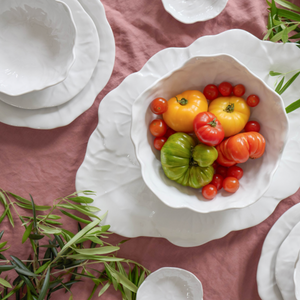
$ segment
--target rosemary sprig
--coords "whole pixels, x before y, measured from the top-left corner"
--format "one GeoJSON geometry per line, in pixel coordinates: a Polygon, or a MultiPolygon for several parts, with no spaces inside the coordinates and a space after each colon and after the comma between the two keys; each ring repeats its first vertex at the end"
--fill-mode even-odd
{"type": "Polygon", "coordinates": [[[106,214],[99,217],[95,214],[100,210],[90,204],[94,201],[89,196],[95,193],[88,191],[77,192],[65,197],[54,200],[52,206],[37,206],[32,197],[28,200],[12,193],[0,189],[0,208],[3,207],[3,211],[0,217],[0,224],[7,217],[13,228],[15,223],[10,209],[13,209],[21,221],[24,228],[22,243],[30,239],[33,252],[33,260],[30,256],[26,261],[14,256],[7,258],[2,254],[9,249],[6,242],[1,241],[4,235],[4,231],[0,231],[0,270],[0,274],[13,270],[18,274],[13,283],[8,277],[0,278],[0,299],[5,300],[15,294],[17,299],[30,299],[34,300],[51,299],[54,292],[63,289],[71,294],[69,299],[73,299],[71,288],[74,284],[78,284],[82,278],[87,278],[93,281],[95,285],[88,300],[98,291],[99,298],[111,285],[120,292],[123,300],[135,300],[138,287],[151,272],[136,262],[117,256],[117,252],[124,241],[114,246],[103,240],[110,235],[109,225],[101,225],[101,221],[105,218],[106,214]],[[73,233],[64,228],[60,215],[55,215],[56,211],[60,211],[66,216],[78,222],[78,233],[73,233]],[[76,211],[93,219],[93,221],[79,217],[67,210],[76,211]],[[18,207],[31,211],[31,215],[19,215],[18,207]],[[41,246],[47,250],[42,259],[39,254],[41,246]],[[103,271],[92,268],[94,264],[103,266],[103,271]],[[40,245],[40,240],[48,239],[46,244],[40,245]],[[39,212],[46,212],[46,214],[39,214],[39,212]],[[86,225],[83,229],[81,223],[86,225]]]}

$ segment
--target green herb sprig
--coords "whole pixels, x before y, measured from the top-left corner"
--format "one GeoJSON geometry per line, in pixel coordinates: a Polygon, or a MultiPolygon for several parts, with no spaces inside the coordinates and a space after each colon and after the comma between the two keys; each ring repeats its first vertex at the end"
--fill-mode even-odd
{"type": "Polygon", "coordinates": [[[121,293],[123,300],[136,300],[136,291],[150,271],[138,263],[128,259],[118,257],[117,252],[124,241],[115,246],[103,240],[111,234],[109,225],[101,225],[101,221],[105,218],[106,213],[99,217],[94,213],[100,212],[98,208],[90,205],[94,200],[88,196],[95,195],[92,191],[77,192],[65,197],[54,200],[52,206],[37,206],[30,194],[30,200],[0,189],[0,207],[3,206],[3,212],[0,218],[0,225],[6,217],[13,228],[15,224],[11,211],[13,209],[21,221],[24,228],[22,243],[29,240],[32,247],[32,254],[26,261],[11,255],[9,259],[4,256],[4,252],[10,248],[6,242],[1,242],[5,231],[0,232],[0,274],[13,270],[17,273],[17,277],[13,282],[6,276],[0,279],[0,300],[5,300],[15,294],[17,300],[37,300],[50,299],[55,292],[62,289],[70,293],[69,300],[73,299],[71,288],[74,284],[78,284],[82,278],[88,278],[94,282],[94,287],[88,299],[90,300],[97,291],[99,298],[112,284],[115,289],[121,293]],[[58,210],[68,217],[78,222],[78,233],[73,233],[64,228],[59,215],[55,214],[58,210]],[[93,219],[93,221],[81,218],[67,210],[79,212],[93,219]],[[31,215],[20,215],[17,207],[30,211],[31,215]],[[39,255],[42,247],[46,250],[43,258],[39,255]],[[95,264],[102,265],[101,271],[94,268],[95,264]],[[87,226],[82,228],[82,222],[87,226]],[[38,212],[45,212],[43,215],[38,212]],[[42,244],[44,240],[48,241],[42,244]]]}

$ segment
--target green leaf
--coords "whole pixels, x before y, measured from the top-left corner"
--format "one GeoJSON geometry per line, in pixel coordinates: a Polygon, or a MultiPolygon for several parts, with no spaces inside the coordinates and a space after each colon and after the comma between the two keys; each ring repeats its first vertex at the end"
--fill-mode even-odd
{"type": "Polygon", "coordinates": [[[286,113],[289,113],[299,108],[300,106],[300,99],[298,99],[298,100],[294,102],[288,106],[286,108],[286,113]]]}
{"type": "Polygon", "coordinates": [[[99,224],[101,220],[97,220],[99,219],[95,220],[91,223],[89,224],[79,232],[66,244],[65,245],[58,254],[58,257],[62,255],[65,251],[65,250],[71,246],[71,245],[76,244],[77,239],[78,240],[93,228],[99,224]]]}
{"type": "Polygon", "coordinates": [[[49,261],[47,262],[43,265],[38,268],[38,270],[36,270],[35,274],[39,274],[43,272],[49,265],[51,262],[52,261],[49,261]]]}
{"type": "Polygon", "coordinates": [[[85,223],[86,224],[90,224],[91,222],[91,221],[83,219],[72,214],[66,211],[62,210],[60,210],[63,214],[79,222],[85,223]]]}
{"type": "Polygon", "coordinates": [[[43,225],[42,226],[40,223],[39,228],[43,230],[43,232],[47,233],[48,234],[61,234],[61,230],[57,228],[53,228],[43,225]]]}
{"type": "Polygon", "coordinates": [[[20,267],[15,267],[15,271],[19,274],[32,277],[36,277],[37,275],[28,270],[29,271],[19,268],[20,267]]]}
{"type": "Polygon", "coordinates": [[[4,231],[3,229],[0,233],[0,241],[4,233],[4,231]]]}
{"type": "Polygon", "coordinates": [[[141,274],[139,279],[138,284],[137,286],[140,287],[140,286],[143,282],[145,279],[145,270],[143,270],[141,274]]]}
{"type": "Polygon", "coordinates": [[[30,289],[28,289],[27,292],[27,300],[33,300],[33,298],[31,294],[30,289]]]}
{"type": "Polygon", "coordinates": [[[136,293],[137,291],[137,286],[131,282],[128,278],[118,272],[106,263],[104,261],[105,266],[109,271],[114,278],[125,287],[132,291],[132,292],[136,293]]]}
{"type": "Polygon", "coordinates": [[[45,297],[48,289],[49,288],[50,276],[50,268],[49,268],[46,274],[42,288],[39,295],[38,300],[44,300],[45,297]]]}
{"type": "Polygon", "coordinates": [[[12,287],[9,282],[1,278],[0,279],[0,284],[6,287],[11,288],[12,288],[12,287]]]}
{"type": "Polygon", "coordinates": [[[7,243],[7,241],[5,242],[0,243],[0,249],[4,247],[7,243]]]}
{"type": "Polygon", "coordinates": [[[282,39],[283,43],[289,42],[288,41],[288,28],[286,27],[283,31],[282,35],[282,39]]]}
{"type": "MultiPolygon", "coordinates": [[[[277,9],[277,12],[279,16],[287,18],[292,20],[297,21],[299,22],[300,20],[300,15],[294,12],[288,10],[282,9],[277,9]]],[[[296,28],[298,26],[297,24],[296,28]]]]}
{"type": "Polygon", "coordinates": [[[98,295],[98,297],[99,297],[104,294],[107,289],[108,289],[111,284],[108,282],[107,282],[100,291],[98,295]]]}
{"type": "Polygon", "coordinates": [[[77,197],[72,197],[68,199],[70,200],[77,203],[93,203],[94,201],[93,199],[88,197],[79,196],[77,197]]]}
{"type": "Polygon", "coordinates": [[[48,214],[48,219],[53,219],[54,220],[61,219],[61,216],[50,214],[49,216],[48,214]]]}
{"type": "Polygon", "coordinates": [[[299,24],[294,24],[296,25],[293,25],[289,27],[287,27],[285,33],[283,32],[285,31],[281,31],[279,32],[274,36],[273,36],[271,40],[272,42],[276,42],[280,40],[281,38],[282,40],[283,34],[289,33],[295,29],[298,25],[299,24]]]}
{"type": "Polygon", "coordinates": [[[11,296],[17,292],[15,291],[18,291],[22,286],[24,282],[22,280],[16,287],[5,296],[1,299],[4,300],[8,299],[10,296],[11,296]]]}
{"type": "Polygon", "coordinates": [[[39,240],[45,237],[44,235],[36,234],[30,234],[29,237],[30,239],[35,240],[39,240]]]}
{"type": "Polygon", "coordinates": [[[276,87],[275,90],[278,94],[284,82],[284,78],[286,77],[283,77],[276,87]]]}
{"type": "Polygon", "coordinates": [[[119,247],[111,246],[106,246],[102,247],[89,249],[73,249],[78,253],[84,255],[98,255],[111,253],[119,250],[120,249],[119,247]]]}
{"type": "Polygon", "coordinates": [[[284,0],[275,0],[277,4],[281,5],[283,7],[296,11],[300,12],[300,7],[288,1],[284,0]]]}
{"type": "Polygon", "coordinates": [[[124,261],[124,258],[120,258],[107,256],[97,256],[78,254],[74,254],[76,255],[71,255],[67,257],[70,259],[82,259],[89,260],[104,261],[110,261],[115,262],[120,261],[124,261]]]}
{"type": "Polygon", "coordinates": [[[279,72],[278,72],[270,71],[269,74],[271,76],[278,76],[283,74],[279,72]]]}
{"type": "Polygon", "coordinates": [[[0,272],[11,270],[15,268],[15,266],[11,265],[1,265],[0,268],[0,272]]]}
{"type": "Polygon", "coordinates": [[[24,198],[14,194],[10,192],[8,192],[10,195],[14,197],[14,198],[22,203],[29,205],[31,205],[31,201],[28,200],[24,198]]]}
{"type": "Polygon", "coordinates": [[[278,93],[281,95],[296,79],[299,75],[300,73],[300,72],[298,72],[290,78],[287,82],[280,90],[278,93]]]}
{"type": "Polygon", "coordinates": [[[37,294],[35,288],[31,282],[26,276],[20,275],[21,279],[24,281],[28,288],[29,289],[31,290],[33,294],[37,296],[37,294]]]}
{"type": "Polygon", "coordinates": [[[33,224],[34,223],[30,223],[26,229],[23,235],[22,240],[22,244],[27,240],[32,230],[33,224]]]}
{"type": "Polygon", "coordinates": [[[95,218],[99,219],[96,215],[92,213],[87,211],[80,206],[79,205],[69,204],[58,204],[60,205],[56,205],[59,207],[69,209],[76,210],[84,214],[93,218],[95,218]]]}
{"type": "Polygon", "coordinates": [[[46,219],[46,220],[43,221],[48,224],[60,226],[63,225],[61,222],[59,222],[51,220],[46,219]]]}
{"type": "Polygon", "coordinates": [[[18,258],[14,256],[11,255],[11,257],[13,261],[16,265],[18,267],[24,270],[30,271],[28,267],[18,258]]]}
{"type": "Polygon", "coordinates": [[[11,246],[8,247],[4,249],[0,249],[0,253],[1,252],[7,251],[10,247],[11,246]]]}
{"type": "Polygon", "coordinates": [[[54,235],[56,240],[58,243],[61,249],[64,247],[64,243],[60,236],[58,235],[54,235]]]}
{"type": "Polygon", "coordinates": [[[291,36],[290,39],[299,39],[300,37],[300,33],[298,33],[296,34],[291,36]]]}
{"type": "Polygon", "coordinates": [[[3,213],[0,218],[0,224],[2,222],[9,210],[9,206],[7,204],[3,213]]]}
{"type": "MultiPolygon", "coordinates": [[[[50,209],[52,207],[48,206],[37,206],[36,204],[35,209],[37,211],[45,211],[50,209]]],[[[31,210],[33,209],[32,205],[26,205],[21,203],[17,203],[15,204],[22,208],[31,210]]]]}

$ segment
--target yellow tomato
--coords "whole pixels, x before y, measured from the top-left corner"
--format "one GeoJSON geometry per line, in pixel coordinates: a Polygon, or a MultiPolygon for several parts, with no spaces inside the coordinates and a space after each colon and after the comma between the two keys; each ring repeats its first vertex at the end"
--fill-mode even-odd
{"type": "Polygon", "coordinates": [[[163,118],[167,125],[174,130],[180,132],[187,132],[185,133],[193,132],[193,123],[195,116],[201,112],[207,111],[208,107],[207,101],[204,95],[200,91],[194,90],[188,90],[168,100],[168,110],[163,114],[163,118]]]}
{"type": "Polygon", "coordinates": [[[244,128],[249,119],[250,115],[250,109],[245,100],[240,97],[233,96],[231,97],[220,97],[212,101],[209,106],[208,111],[214,114],[220,122],[224,129],[225,137],[229,137],[238,133],[244,128]]]}

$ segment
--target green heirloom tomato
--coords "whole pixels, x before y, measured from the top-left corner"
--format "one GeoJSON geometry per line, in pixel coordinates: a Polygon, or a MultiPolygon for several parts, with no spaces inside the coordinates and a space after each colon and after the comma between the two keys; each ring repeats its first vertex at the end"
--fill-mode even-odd
{"type": "Polygon", "coordinates": [[[218,156],[218,152],[214,147],[201,144],[197,145],[193,138],[187,134],[183,133],[175,133],[169,137],[167,141],[161,149],[161,159],[162,167],[166,176],[170,179],[175,181],[180,184],[185,186],[189,186],[193,188],[200,188],[211,182],[214,174],[214,168],[211,166],[218,156]]]}

